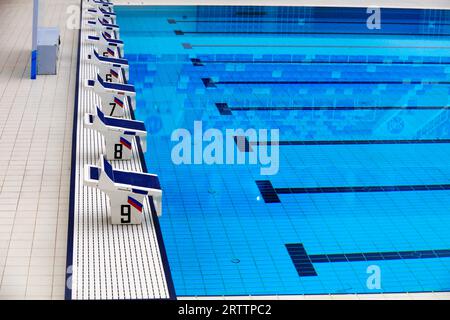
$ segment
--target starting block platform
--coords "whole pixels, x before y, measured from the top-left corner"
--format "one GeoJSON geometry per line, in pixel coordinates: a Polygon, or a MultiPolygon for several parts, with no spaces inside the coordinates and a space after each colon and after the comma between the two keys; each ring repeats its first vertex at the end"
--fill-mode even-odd
{"type": "MultiPolygon", "coordinates": [[[[86,79],[97,79],[101,63],[129,66],[119,53],[116,61],[94,56],[94,60],[87,59],[97,48],[95,43],[87,41],[88,37],[97,35],[96,31],[84,25],[80,31],[79,40],[77,87],[74,120],[70,205],[65,299],[175,299],[175,294],[159,225],[158,216],[161,209],[161,190],[156,176],[148,174],[142,152],[146,145],[139,140],[145,138],[145,126],[134,118],[133,107],[134,100],[129,96],[124,98],[123,116],[121,119],[105,117],[97,107],[101,105],[100,95],[90,88],[86,87],[86,79]],[[111,179],[111,186],[131,189],[121,195],[132,198],[127,200],[130,205],[131,213],[142,219],[135,224],[112,224],[113,215],[111,211],[114,204],[104,191],[92,186],[96,185],[100,179],[111,179]],[[105,131],[92,129],[96,116],[107,130],[118,130],[122,133],[134,136],[128,142],[132,145],[130,159],[106,161],[105,131]]],[[[112,5],[104,6],[96,0],[82,2],[82,22],[89,10],[95,10],[100,16],[107,9],[107,16],[114,17],[112,5]]],[[[125,75],[129,69],[120,68],[119,78],[119,89],[128,89],[125,75]]],[[[104,83],[106,87],[114,91],[118,87],[114,84],[104,83]]]]}

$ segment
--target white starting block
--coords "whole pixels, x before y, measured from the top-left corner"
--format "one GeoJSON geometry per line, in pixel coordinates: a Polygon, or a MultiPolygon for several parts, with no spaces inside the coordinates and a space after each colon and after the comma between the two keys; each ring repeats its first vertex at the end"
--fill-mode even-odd
{"type": "Polygon", "coordinates": [[[104,31],[117,34],[116,40],[119,36],[119,31],[120,29],[118,25],[110,23],[104,18],[96,17],[98,18],[93,20],[89,20],[86,22],[86,26],[91,28],[97,32],[99,34],[100,34],[104,31]]]}
{"type": "Polygon", "coordinates": [[[86,0],[86,4],[93,8],[103,8],[107,10],[110,10],[114,5],[113,3],[109,1],[95,0],[86,0]]]}
{"type": "Polygon", "coordinates": [[[102,104],[102,111],[109,116],[116,117],[123,117],[124,113],[124,100],[130,97],[133,110],[134,110],[136,105],[135,100],[136,93],[133,85],[116,83],[104,81],[101,76],[97,73],[97,81],[93,80],[86,80],[86,87],[91,88],[95,91],[94,92],[100,96],[102,104]]]}
{"type": "Polygon", "coordinates": [[[122,55],[123,55],[123,41],[116,39],[112,38],[112,34],[107,31],[103,31],[99,36],[95,36],[91,35],[87,37],[87,41],[95,45],[102,54],[103,55],[116,56],[116,51],[122,55]]]}
{"type": "Polygon", "coordinates": [[[93,64],[99,68],[99,73],[104,80],[111,82],[119,82],[119,76],[120,72],[124,71],[126,80],[129,79],[129,65],[127,59],[116,58],[101,56],[96,49],[93,49],[93,53],[88,55],[87,59],[88,58],[93,64]]]}
{"type": "Polygon", "coordinates": [[[104,8],[97,8],[91,7],[93,8],[88,8],[86,11],[86,17],[96,18],[98,17],[102,19],[106,19],[106,21],[112,24],[116,24],[116,15],[113,11],[112,8],[108,10],[104,8]]]}
{"type": "Polygon", "coordinates": [[[99,167],[90,165],[85,166],[84,175],[86,185],[98,188],[107,194],[109,198],[111,206],[111,220],[112,224],[140,224],[143,220],[143,209],[145,197],[150,196],[152,197],[155,209],[158,216],[162,214],[162,192],[158,177],[157,175],[152,174],[118,170],[114,170],[109,162],[101,154],[99,167]]]}
{"type": "Polygon", "coordinates": [[[85,3],[86,3],[87,13],[91,14],[89,15],[104,16],[108,17],[114,16],[114,20],[116,16],[114,12],[114,5],[112,2],[104,1],[87,0],[85,3]]]}
{"type": "Polygon", "coordinates": [[[146,153],[146,139],[147,133],[144,122],[135,120],[121,119],[105,116],[101,110],[97,106],[96,115],[90,114],[85,114],[85,125],[100,132],[105,137],[106,159],[109,160],[127,160],[131,159],[133,146],[132,142],[135,137],[140,137],[139,141],[141,142],[142,151],[146,153]]]}

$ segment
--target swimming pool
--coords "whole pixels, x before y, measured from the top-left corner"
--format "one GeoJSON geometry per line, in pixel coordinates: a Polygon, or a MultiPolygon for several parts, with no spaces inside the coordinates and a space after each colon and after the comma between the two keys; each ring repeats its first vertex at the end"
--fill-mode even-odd
{"type": "MultiPolygon", "coordinates": [[[[145,121],[149,133],[146,160],[149,171],[159,175],[163,192],[163,214],[160,223],[177,296],[321,294],[441,291],[450,291],[450,143],[449,117],[450,59],[450,12],[435,10],[381,10],[381,29],[367,29],[367,9],[263,7],[117,7],[116,11],[130,66],[130,82],[135,85],[137,94],[137,118],[145,121]],[[261,165],[243,164],[175,164],[171,155],[176,142],[171,141],[172,132],[180,127],[194,132],[194,121],[202,121],[203,131],[214,127],[224,133],[226,129],[279,129],[279,167],[275,175],[261,175],[261,165]],[[380,286],[370,286],[373,269],[377,271],[380,286]]],[[[243,148],[236,146],[236,152],[249,156],[258,143],[248,139],[243,148]]]]}

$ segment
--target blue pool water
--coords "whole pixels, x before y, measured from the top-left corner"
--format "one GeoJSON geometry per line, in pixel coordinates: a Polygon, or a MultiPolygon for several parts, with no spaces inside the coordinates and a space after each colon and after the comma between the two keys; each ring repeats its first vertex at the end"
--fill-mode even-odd
{"type": "Polygon", "coordinates": [[[137,118],[144,120],[149,133],[146,160],[149,171],[159,175],[163,191],[163,215],[160,222],[177,295],[244,295],[406,292],[450,290],[450,139],[449,121],[450,57],[450,13],[446,11],[381,9],[381,29],[368,30],[366,9],[210,7],[116,7],[121,38],[125,41],[125,55],[130,61],[130,79],[137,91],[137,118]],[[279,129],[280,138],[278,174],[261,176],[260,165],[177,165],[173,163],[171,134],[177,127],[193,131],[194,121],[202,121],[204,129],[279,129]],[[381,271],[380,288],[367,285],[371,265],[381,271]]]}

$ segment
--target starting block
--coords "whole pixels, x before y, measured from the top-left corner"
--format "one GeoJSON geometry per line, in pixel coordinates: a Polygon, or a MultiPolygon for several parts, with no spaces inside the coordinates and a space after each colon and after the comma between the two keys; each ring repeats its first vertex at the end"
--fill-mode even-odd
{"type": "Polygon", "coordinates": [[[95,9],[102,8],[109,11],[114,7],[114,4],[112,2],[99,0],[87,0],[86,3],[86,4],[95,9]]]}
{"type": "Polygon", "coordinates": [[[93,49],[93,53],[88,55],[87,59],[88,58],[93,64],[99,68],[99,73],[106,81],[113,82],[119,82],[119,78],[118,76],[122,70],[124,71],[126,80],[129,79],[129,65],[127,59],[115,58],[110,57],[106,56],[101,56],[96,49],[93,49]]]}
{"type": "Polygon", "coordinates": [[[97,188],[106,193],[110,200],[111,214],[111,220],[112,224],[140,224],[143,220],[143,216],[144,201],[146,197],[151,196],[158,216],[162,214],[162,192],[159,180],[157,175],[152,174],[118,170],[114,170],[109,162],[101,154],[99,166],[86,165],[84,169],[84,177],[86,185],[97,188]]]}
{"type": "Polygon", "coordinates": [[[95,93],[99,95],[102,101],[102,111],[109,116],[114,117],[124,117],[124,100],[130,97],[131,101],[131,106],[134,111],[136,104],[136,93],[133,85],[116,83],[104,81],[101,76],[97,73],[97,80],[86,80],[86,87],[93,89],[95,93]]]}
{"type": "Polygon", "coordinates": [[[120,29],[118,25],[110,23],[109,22],[106,18],[103,18],[97,17],[97,19],[91,20],[86,21],[86,25],[94,30],[99,34],[103,33],[102,32],[102,31],[106,31],[112,33],[116,33],[118,39],[119,31],[120,29]]]}
{"type": "Polygon", "coordinates": [[[114,16],[114,19],[116,15],[114,12],[114,5],[112,2],[106,1],[87,0],[85,3],[86,3],[87,7],[87,11],[90,15],[105,16],[114,16]]]}
{"type": "Polygon", "coordinates": [[[95,45],[102,54],[103,55],[116,56],[116,51],[122,55],[123,55],[123,41],[116,39],[112,38],[112,34],[108,31],[104,31],[98,36],[93,36],[91,35],[87,37],[87,41],[95,45]]]}
{"type": "Polygon", "coordinates": [[[94,18],[94,19],[98,17],[102,19],[106,19],[107,22],[113,24],[117,23],[116,22],[116,15],[112,10],[111,8],[111,11],[106,10],[102,10],[95,8],[90,8],[86,10],[86,18],[94,18]]]}
{"type": "Polygon", "coordinates": [[[147,133],[144,122],[135,120],[121,119],[105,116],[101,110],[97,107],[96,111],[96,115],[90,114],[85,114],[85,126],[94,129],[101,133],[105,137],[106,159],[109,160],[127,160],[131,159],[133,146],[132,142],[135,137],[141,138],[135,142],[141,141],[142,152],[146,152],[146,139],[147,133]]]}

